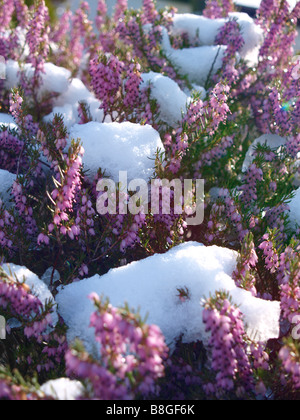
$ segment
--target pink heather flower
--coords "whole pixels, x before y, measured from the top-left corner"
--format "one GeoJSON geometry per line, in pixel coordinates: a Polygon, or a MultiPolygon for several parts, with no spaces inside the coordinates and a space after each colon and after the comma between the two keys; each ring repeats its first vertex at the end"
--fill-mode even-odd
{"type": "Polygon", "coordinates": [[[130,395],[139,394],[146,395],[154,391],[155,380],[163,376],[164,372],[163,360],[166,356],[167,348],[159,327],[141,324],[136,316],[113,307],[107,303],[103,303],[99,296],[94,293],[89,296],[96,306],[98,310],[92,314],[90,326],[95,329],[96,340],[100,346],[101,356],[100,361],[96,361],[91,358],[87,359],[74,350],[69,351],[66,357],[67,371],[71,374],[90,382],[93,388],[93,398],[102,399],[127,399],[130,395]],[[134,378],[131,386],[128,380],[129,377],[134,378]]]}

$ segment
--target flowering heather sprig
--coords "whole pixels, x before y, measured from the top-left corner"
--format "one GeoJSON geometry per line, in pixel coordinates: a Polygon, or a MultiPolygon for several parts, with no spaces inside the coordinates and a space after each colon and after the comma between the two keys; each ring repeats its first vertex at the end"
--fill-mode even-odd
{"type": "Polygon", "coordinates": [[[105,55],[101,57],[91,60],[90,64],[91,86],[92,86],[96,96],[101,102],[101,107],[104,111],[105,116],[109,114],[115,103],[120,98],[121,92],[120,92],[122,85],[122,74],[124,67],[124,63],[119,60],[116,56],[112,55],[109,56],[105,55]]]}
{"type": "Polygon", "coordinates": [[[215,45],[226,45],[227,48],[224,59],[224,64],[226,64],[231,58],[232,60],[244,45],[245,41],[241,33],[241,29],[236,19],[230,19],[221,29],[218,34],[215,40],[215,45]]]}
{"type": "Polygon", "coordinates": [[[225,122],[229,113],[230,113],[230,109],[227,103],[228,99],[228,95],[230,90],[230,87],[222,82],[220,82],[215,86],[210,94],[209,104],[207,112],[211,120],[211,127],[208,133],[209,135],[213,135],[217,130],[222,122],[225,122]]]}
{"type": "Polygon", "coordinates": [[[45,4],[44,0],[40,0],[34,12],[33,18],[29,23],[29,28],[26,36],[26,40],[28,44],[29,48],[29,60],[32,65],[34,69],[34,75],[32,83],[33,87],[36,88],[39,86],[40,80],[40,74],[44,72],[44,64],[47,57],[49,53],[49,33],[50,29],[48,25],[49,23],[49,16],[48,9],[45,4]]]}
{"type": "Polygon", "coordinates": [[[28,7],[25,2],[25,0],[14,0],[15,7],[16,17],[19,23],[19,24],[22,28],[26,28],[27,25],[29,20],[29,11],[28,7]]]}
{"type": "Polygon", "coordinates": [[[8,129],[4,129],[0,134],[0,169],[5,169],[12,173],[16,173],[18,169],[25,170],[28,166],[28,160],[23,153],[24,147],[24,142],[18,138],[15,133],[8,129]]]}
{"type": "MultiPolygon", "coordinates": [[[[223,59],[222,79],[227,81],[228,85],[235,83],[238,79],[242,72],[242,68],[237,66],[237,53],[242,49],[245,44],[245,41],[241,33],[241,29],[238,23],[235,19],[231,19],[222,27],[216,38],[215,43],[217,45],[228,45],[225,53],[223,59]]],[[[216,74],[216,81],[218,76],[216,74]]]]}
{"type": "Polygon", "coordinates": [[[254,214],[256,213],[257,209],[257,198],[258,200],[257,191],[257,184],[263,180],[263,171],[259,168],[258,168],[254,162],[249,168],[243,177],[243,184],[240,188],[241,193],[240,200],[246,207],[253,206],[254,214]]]}
{"type": "Polygon", "coordinates": [[[32,206],[28,203],[28,199],[26,190],[26,186],[22,184],[18,178],[13,184],[11,192],[15,203],[15,207],[18,212],[19,216],[24,220],[24,227],[28,236],[33,237],[37,232],[37,224],[35,219],[33,215],[33,210],[32,206]]]}
{"type": "Polygon", "coordinates": [[[240,242],[244,241],[245,237],[249,232],[249,230],[243,226],[243,220],[241,210],[238,206],[236,201],[230,194],[229,189],[220,189],[218,196],[217,201],[212,204],[212,206],[207,227],[208,228],[205,237],[208,242],[211,243],[215,240],[218,240],[224,237],[226,233],[226,229],[233,227],[237,235],[240,242]]]}
{"type": "Polygon", "coordinates": [[[24,328],[24,333],[27,338],[34,337],[39,338],[51,323],[52,321],[51,315],[52,311],[52,305],[48,305],[48,307],[44,308],[40,300],[32,294],[28,285],[12,278],[5,273],[0,266],[0,304],[1,310],[20,321],[24,328]]]}
{"type": "Polygon", "coordinates": [[[18,127],[27,138],[29,138],[36,135],[38,130],[38,124],[33,121],[33,117],[25,111],[24,106],[24,100],[18,89],[13,89],[11,94],[10,101],[10,111],[15,120],[18,127]]]}
{"type": "Polygon", "coordinates": [[[253,296],[257,295],[255,284],[256,280],[254,275],[252,274],[251,270],[255,268],[258,261],[258,257],[255,250],[255,245],[253,239],[253,235],[251,232],[246,235],[239,254],[237,261],[237,266],[232,275],[233,279],[234,279],[237,286],[242,288],[251,292],[253,296]]]}
{"type": "Polygon", "coordinates": [[[91,113],[89,107],[87,103],[83,101],[80,101],[78,107],[78,113],[79,119],[80,119],[78,124],[87,124],[87,123],[92,121],[92,118],[91,113]]]}
{"type": "Polygon", "coordinates": [[[14,10],[14,1],[10,0],[2,0],[1,4],[0,15],[0,32],[4,31],[10,27],[10,25],[12,18],[14,10]]]}
{"type": "Polygon", "coordinates": [[[300,134],[296,134],[298,135],[288,137],[286,143],[286,147],[285,145],[288,154],[290,155],[292,159],[296,159],[298,154],[299,152],[300,154],[300,134]]]}
{"type": "Polygon", "coordinates": [[[85,49],[90,52],[94,51],[97,45],[96,42],[96,38],[93,29],[92,22],[88,18],[89,13],[90,9],[88,2],[83,1],[78,9],[71,18],[71,27],[69,49],[72,60],[76,70],[80,68],[85,49]]]}
{"type": "Polygon", "coordinates": [[[49,35],[50,39],[54,42],[58,44],[60,47],[65,46],[66,38],[69,33],[71,26],[72,12],[68,10],[63,13],[53,31],[49,35]]]}
{"type": "Polygon", "coordinates": [[[280,203],[280,204],[270,208],[265,208],[265,219],[269,228],[277,230],[277,249],[281,245],[285,244],[287,238],[287,234],[285,230],[285,222],[287,217],[287,213],[289,210],[288,204],[284,203],[280,203]]]}
{"type": "Polygon", "coordinates": [[[263,252],[264,259],[265,261],[265,265],[266,267],[272,274],[275,273],[279,265],[279,257],[277,249],[277,240],[278,232],[275,228],[273,231],[269,230],[262,238],[263,242],[259,245],[259,250],[260,248],[263,252]]]}
{"type": "Polygon", "coordinates": [[[206,6],[203,12],[203,15],[211,19],[215,19],[220,18],[227,17],[229,13],[234,11],[235,10],[234,3],[232,0],[209,0],[206,2],[206,6]]]}
{"type": "MultiPolygon", "coordinates": [[[[75,220],[76,226],[80,226],[80,236],[79,240],[82,244],[82,248],[85,252],[90,250],[86,249],[88,241],[87,238],[90,236],[94,237],[96,234],[94,227],[95,223],[94,219],[96,214],[96,212],[93,207],[90,195],[87,190],[81,190],[80,195],[80,201],[77,207],[77,216],[75,220]]],[[[86,274],[86,269],[82,269],[82,272],[86,274]]],[[[77,198],[77,203],[79,200],[77,198]]]]}
{"type": "Polygon", "coordinates": [[[143,0],[142,15],[142,20],[143,24],[149,24],[149,23],[154,25],[159,15],[159,13],[157,12],[154,0],[143,0]]]}
{"type": "Polygon", "coordinates": [[[282,363],[283,376],[282,381],[283,385],[286,385],[286,376],[290,380],[293,386],[296,390],[300,389],[300,350],[299,345],[296,341],[288,340],[285,344],[281,349],[279,353],[279,358],[282,363]]]}
{"type": "Polygon", "coordinates": [[[125,106],[133,109],[140,101],[140,90],[139,88],[142,81],[141,75],[140,70],[141,72],[141,67],[139,63],[133,63],[129,65],[128,73],[128,77],[125,83],[125,92],[124,104],[125,106]]]}
{"type": "Polygon", "coordinates": [[[293,317],[299,312],[300,302],[300,257],[299,255],[300,247],[298,243],[292,242],[281,254],[279,260],[279,264],[277,278],[280,286],[281,302],[281,307],[283,315],[289,322],[293,323],[293,317]]]}
{"type": "Polygon", "coordinates": [[[98,0],[97,13],[97,15],[95,21],[97,29],[101,32],[102,26],[105,22],[107,15],[107,9],[106,0],[98,0]]]}
{"type": "Polygon", "coordinates": [[[228,392],[232,392],[238,388],[240,393],[244,394],[254,389],[254,385],[253,370],[249,358],[247,348],[247,338],[244,327],[243,320],[243,316],[239,309],[233,304],[232,304],[225,292],[216,292],[216,295],[206,301],[203,313],[203,321],[206,326],[206,331],[211,333],[211,337],[209,343],[211,350],[211,369],[216,373],[215,383],[206,384],[204,387],[208,395],[214,393],[216,397],[220,397],[228,392]]]}
{"type": "MultiPolygon", "coordinates": [[[[114,244],[119,243],[120,249],[122,253],[140,243],[139,231],[146,223],[146,212],[142,203],[136,203],[136,207],[140,206],[137,214],[128,214],[127,205],[129,198],[128,192],[118,191],[118,200],[116,194],[113,192],[109,198],[112,207],[108,213],[105,207],[105,212],[106,225],[112,235],[111,236],[107,235],[105,239],[107,247],[111,247],[114,244]]],[[[107,197],[107,193],[99,192],[101,193],[97,193],[97,202],[99,205],[99,200],[102,195],[105,201],[107,197]]],[[[100,177],[97,184],[103,180],[100,177]]],[[[101,212],[97,211],[101,214],[101,212]]]]}
{"type": "MultiPolygon", "coordinates": [[[[73,240],[74,238],[79,236],[80,231],[80,227],[73,223],[72,223],[71,219],[73,211],[73,207],[76,196],[76,194],[80,192],[82,184],[81,181],[82,156],[84,152],[83,148],[78,143],[74,142],[69,149],[68,154],[65,158],[65,168],[60,168],[56,174],[56,179],[52,178],[56,187],[51,194],[51,200],[55,205],[53,216],[53,222],[49,224],[48,228],[50,235],[56,227],[61,235],[69,235],[69,238],[73,240]]],[[[39,237],[38,242],[49,242],[42,233],[39,237]]]]}
{"type": "Polygon", "coordinates": [[[7,401],[5,400],[14,401],[27,401],[48,400],[52,399],[41,395],[36,388],[36,384],[27,384],[23,377],[21,377],[20,373],[15,370],[11,372],[5,369],[0,369],[0,400],[7,401]]]}
{"type": "Polygon", "coordinates": [[[13,246],[13,231],[15,227],[14,218],[5,208],[3,204],[1,198],[0,201],[0,244],[3,250],[12,250],[13,246]]]}
{"type": "Polygon", "coordinates": [[[114,15],[113,17],[116,23],[117,22],[124,16],[124,14],[128,7],[128,0],[117,0],[115,7],[114,15]]]}
{"type": "Polygon", "coordinates": [[[220,140],[218,144],[208,151],[201,154],[201,156],[200,160],[196,163],[195,168],[196,172],[200,174],[201,173],[201,169],[205,166],[211,166],[216,162],[218,161],[228,153],[228,149],[230,149],[234,143],[234,141],[232,137],[225,137],[220,140]]]}
{"type": "Polygon", "coordinates": [[[167,350],[162,333],[156,325],[147,325],[142,322],[139,316],[131,313],[128,308],[118,309],[103,301],[94,293],[90,297],[97,309],[92,315],[90,327],[95,329],[95,339],[99,343],[101,356],[98,362],[84,352],[74,348],[66,354],[67,372],[89,382],[93,389],[93,398],[102,400],[109,399],[131,399],[136,395],[146,395],[150,393],[155,393],[155,381],[164,375],[163,361],[167,354],[167,350]]]}

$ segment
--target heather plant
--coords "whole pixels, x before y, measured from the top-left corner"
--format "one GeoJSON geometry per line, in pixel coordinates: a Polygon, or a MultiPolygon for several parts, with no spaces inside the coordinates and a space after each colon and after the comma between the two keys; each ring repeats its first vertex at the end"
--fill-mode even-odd
{"type": "MultiPolygon", "coordinates": [[[[91,297],[96,307],[91,319],[99,354],[89,355],[81,344],[67,347],[63,320],[53,327],[49,316],[54,310],[50,304],[45,307],[20,278],[18,282],[0,270],[0,312],[7,319],[17,319],[19,327],[7,331],[9,339],[1,344],[0,363],[7,366],[0,374],[0,399],[44,398],[38,391],[38,384],[65,375],[77,378],[86,385],[86,398],[103,399],[146,398],[172,395],[176,398],[274,398],[299,396],[299,345],[293,336],[294,321],[299,314],[299,227],[289,220],[289,205],[299,184],[299,85],[294,56],[297,20],[300,16],[300,3],[291,9],[286,0],[262,0],[255,22],[260,28],[262,37],[254,64],[243,57],[243,49],[247,43],[238,20],[229,14],[235,9],[231,1],[208,1],[203,15],[212,20],[226,18],[215,39],[218,56],[225,47],[219,70],[210,69],[200,94],[195,84],[177,68],[164,48],[164,37],[169,36],[172,51],[178,53],[201,47],[200,39],[172,33],[176,15],[173,8],[158,11],[153,0],[144,0],[141,10],[129,10],[127,1],[119,0],[112,16],[108,16],[106,1],[99,0],[95,22],[90,19],[88,2],[82,2],[75,14],[68,10],[57,20],[52,20],[45,2],[38,0],[29,5],[22,0],[1,0],[0,5],[0,55],[7,61],[8,80],[0,80],[0,109],[15,121],[0,126],[0,171],[14,176],[14,180],[0,201],[0,261],[24,265],[40,276],[50,267],[52,272],[49,286],[55,296],[59,287],[157,253],[164,253],[180,243],[192,239],[207,246],[217,245],[238,251],[237,263],[232,278],[237,286],[264,300],[279,300],[281,307],[281,333],[276,343],[257,343],[248,337],[242,313],[222,291],[205,301],[203,320],[210,335],[209,347],[205,348],[196,343],[182,349],[179,341],[175,352],[165,359],[167,349],[162,335],[156,326],[148,325],[127,308],[116,308],[97,296],[91,297]],[[97,119],[98,123],[132,123],[155,128],[163,141],[164,151],[157,152],[152,178],[159,184],[164,180],[205,179],[205,218],[200,226],[187,226],[188,213],[175,211],[175,193],[172,188],[167,198],[171,207],[169,214],[162,212],[166,203],[149,198],[149,204],[159,209],[158,213],[144,213],[142,202],[138,214],[127,214],[123,209],[131,197],[131,192],[122,193],[121,184],[117,188],[116,214],[98,214],[97,205],[100,195],[96,185],[108,177],[105,166],[92,176],[84,159],[84,145],[80,138],[71,138],[68,117],[60,102],[80,85],[83,98],[71,97],[68,110],[82,127],[97,119]],[[188,99],[176,124],[161,119],[162,98],[154,95],[154,85],[143,83],[143,74],[151,71],[171,79],[188,99]],[[65,88],[55,90],[47,85],[50,63],[70,71],[65,88]],[[263,135],[271,142],[252,145],[253,141],[263,135]],[[281,147],[271,146],[274,134],[281,147]],[[54,107],[63,111],[50,115],[54,107]],[[38,382],[31,383],[35,371],[38,382]],[[94,107],[97,100],[97,117],[94,107]]],[[[190,300],[189,290],[179,289],[180,301],[190,300]]],[[[192,208],[196,198],[193,190],[191,198],[192,208]]]]}
{"type": "Polygon", "coordinates": [[[100,347],[100,362],[84,351],[82,345],[78,343],[66,353],[67,372],[71,375],[86,381],[86,387],[90,394],[90,399],[126,400],[138,395],[145,396],[150,393],[155,394],[155,383],[157,379],[163,376],[164,370],[163,362],[167,355],[168,350],[161,332],[157,326],[145,324],[138,314],[134,314],[127,308],[115,308],[95,294],[89,298],[94,302],[96,310],[91,317],[90,327],[95,329],[95,339],[100,347]]]}

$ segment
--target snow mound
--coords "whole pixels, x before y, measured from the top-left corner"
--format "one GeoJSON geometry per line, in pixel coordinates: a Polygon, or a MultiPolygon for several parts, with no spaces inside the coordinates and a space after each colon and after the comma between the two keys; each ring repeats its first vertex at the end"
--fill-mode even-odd
{"type": "MultiPolygon", "coordinates": [[[[42,97],[46,92],[61,94],[67,90],[69,85],[69,81],[71,77],[71,72],[63,67],[59,67],[51,63],[45,63],[44,68],[44,73],[41,74],[42,83],[39,89],[39,96],[42,97]]],[[[23,69],[19,66],[18,62],[12,60],[8,60],[6,64],[6,75],[5,86],[7,90],[13,89],[19,85],[20,81],[20,71],[24,70],[26,77],[30,80],[33,78],[35,69],[31,64],[25,64],[23,69]]]]}
{"type": "Polygon", "coordinates": [[[6,170],[0,169],[0,200],[1,198],[5,204],[9,201],[10,195],[9,191],[13,184],[16,179],[16,175],[6,170]]]}
{"type": "Polygon", "coordinates": [[[198,38],[201,44],[209,46],[215,44],[215,40],[222,27],[231,19],[235,19],[240,26],[242,35],[245,41],[245,45],[241,51],[241,56],[244,58],[259,46],[263,40],[263,33],[260,27],[254,23],[254,21],[247,13],[230,13],[228,18],[212,19],[192,14],[176,14],[174,17],[174,23],[171,32],[174,35],[181,35],[184,33],[188,34],[190,41],[192,41],[196,38],[198,38]]]}
{"type": "Polygon", "coordinates": [[[81,397],[84,392],[84,387],[80,382],[75,380],[71,380],[67,378],[59,378],[61,379],[51,380],[42,385],[40,389],[46,396],[60,401],[72,401],[76,400],[81,397]]]}
{"type": "MultiPolygon", "coordinates": [[[[52,113],[51,113],[43,119],[47,122],[53,120],[55,114],[60,114],[63,116],[64,122],[68,130],[75,124],[79,123],[79,119],[78,110],[79,102],[85,102],[89,106],[92,118],[94,121],[103,122],[104,115],[103,110],[99,109],[101,104],[95,97],[93,93],[89,91],[82,81],[78,78],[74,78],[69,84],[66,91],[65,91],[58,97],[53,101],[54,107],[52,113]]],[[[110,122],[107,118],[105,122],[110,122]]]]}
{"type": "MultiPolygon", "coordinates": [[[[13,279],[17,278],[20,282],[21,281],[25,280],[25,284],[29,286],[32,292],[40,301],[44,305],[51,300],[54,304],[55,301],[51,293],[48,288],[38,277],[38,276],[25,267],[24,266],[20,266],[13,264],[4,264],[2,267],[5,272],[9,275],[12,275],[13,279]]],[[[51,313],[52,319],[52,325],[54,326],[58,323],[58,318],[56,308],[54,305],[52,315],[51,313]]]]}
{"type": "Polygon", "coordinates": [[[300,188],[296,191],[295,195],[289,204],[290,210],[289,216],[290,220],[294,226],[295,228],[297,224],[300,228],[300,188]]]}
{"type": "Polygon", "coordinates": [[[187,76],[190,82],[203,86],[205,86],[209,75],[213,75],[222,67],[224,55],[226,51],[227,47],[223,46],[203,46],[178,50],[173,49],[170,42],[169,36],[165,28],[162,29],[162,49],[172,64],[178,71],[180,75],[187,76]]]}
{"type": "Polygon", "coordinates": [[[160,118],[169,125],[174,127],[182,118],[182,113],[186,113],[186,107],[189,101],[188,97],[180,88],[177,83],[168,77],[158,73],[151,72],[142,74],[143,83],[141,87],[147,87],[150,83],[151,89],[151,97],[156,100],[160,108],[160,118]]]}
{"type": "Polygon", "coordinates": [[[143,179],[147,180],[151,178],[155,170],[155,156],[157,149],[165,150],[164,149],[159,133],[149,125],[144,126],[128,122],[120,123],[105,123],[91,122],[87,124],[73,126],[70,132],[70,139],[81,139],[83,147],[85,151],[83,158],[85,169],[89,169],[88,176],[94,177],[100,167],[105,172],[105,175],[111,177],[115,182],[119,182],[119,171],[127,171],[129,180],[136,179],[143,179]]]}
{"type": "Polygon", "coordinates": [[[87,297],[92,292],[108,297],[113,305],[117,307],[123,306],[126,301],[131,309],[139,309],[143,318],[148,314],[147,323],[159,325],[170,348],[174,348],[175,343],[181,336],[184,343],[201,340],[207,345],[208,337],[202,319],[202,300],[219,290],[227,290],[244,315],[248,333],[256,340],[265,341],[279,336],[280,303],[266,301],[253,297],[250,292],[237,288],[231,276],[236,266],[237,253],[231,250],[214,246],[206,247],[198,243],[190,242],[181,245],[162,255],[155,255],[141,261],[110,271],[104,276],[97,275],[62,288],[56,298],[58,305],[58,310],[68,326],[68,339],[71,343],[77,336],[82,340],[90,352],[94,352],[94,332],[89,326],[90,316],[94,309],[92,304],[87,297]],[[179,298],[179,289],[187,288],[189,293],[189,299],[183,302],[179,298]]]}

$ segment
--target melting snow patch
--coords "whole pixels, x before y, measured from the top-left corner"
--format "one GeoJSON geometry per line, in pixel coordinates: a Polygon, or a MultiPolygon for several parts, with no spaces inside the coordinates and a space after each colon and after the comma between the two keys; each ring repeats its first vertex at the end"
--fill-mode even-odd
{"type": "Polygon", "coordinates": [[[90,316],[94,310],[93,306],[87,296],[93,292],[109,298],[112,304],[117,307],[123,306],[126,301],[136,311],[139,307],[142,317],[148,315],[147,323],[158,325],[164,334],[168,345],[172,349],[180,336],[185,343],[201,340],[206,344],[208,339],[202,319],[202,300],[219,290],[227,290],[244,315],[248,333],[255,339],[264,342],[271,338],[277,338],[279,334],[280,303],[261,300],[252,296],[251,293],[236,287],[231,275],[236,266],[237,253],[231,250],[214,246],[206,247],[200,244],[191,242],[183,244],[162,255],[155,255],[144,260],[110,271],[104,276],[97,275],[62,288],[56,298],[59,312],[69,328],[68,333],[69,343],[78,337],[82,340],[90,352],[95,352],[94,332],[89,326],[90,316]],[[180,301],[178,289],[187,288],[189,293],[189,298],[185,302],[180,301]]]}

